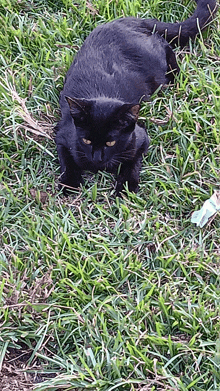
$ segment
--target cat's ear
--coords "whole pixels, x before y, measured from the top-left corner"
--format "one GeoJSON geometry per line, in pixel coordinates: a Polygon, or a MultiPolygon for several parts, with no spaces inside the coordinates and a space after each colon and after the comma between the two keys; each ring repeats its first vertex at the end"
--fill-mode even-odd
{"type": "Polygon", "coordinates": [[[135,123],[138,119],[140,108],[141,107],[140,104],[137,104],[133,106],[129,109],[129,112],[132,117],[135,121],[135,123]]]}
{"type": "Polygon", "coordinates": [[[67,96],[65,97],[68,103],[70,108],[70,112],[73,118],[77,118],[82,117],[88,115],[89,110],[91,106],[91,102],[88,101],[84,99],[72,98],[67,96]]]}
{"type": "Polygon", "coordinates": [[[132,105],[134,104],[125,104],[123,105],[122,105],[117,114],[118,114],[119,117],[129,119],[133,122],[137,122],[139,114],[140,108],[140,104],[132,105]]]}

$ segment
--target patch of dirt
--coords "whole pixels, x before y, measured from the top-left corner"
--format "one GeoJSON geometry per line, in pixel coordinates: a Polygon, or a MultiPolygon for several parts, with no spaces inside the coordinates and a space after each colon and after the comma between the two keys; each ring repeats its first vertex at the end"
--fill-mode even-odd
{"type": "Polygon", "coordinates": [[[40,373],[42,369],[36,362],[33,366],[28,366],[28,361],[31,356],[32,351],[28,349],[24,346],[22,349],[8,348],[7,352],[5,356],[1,371],[0,372],[0,391],[30,391],[34,390],[34,385],[48,379],[56,376],[56,374],[44,374],[40,373]]]}
{"type": "Polygon", "coordinates": [[[9,366],[4,365],[1,372],[0,377],[0,389],[3,391],[29,391],[33,390],[33,384],[28,374],[20,372],[17,370],[15,370],[9,366]]]}
{"type": "Polygon", "coordinates": [[[0,391],[29,391],[33,390],[34,383],[33,381],[34,375],[27,373],[27,368],[26,361],[30,358],[30,354],[26,353],[22,350],[14,349],[8,349],[8,352],[5,357],[0,374],[0,391]]]}

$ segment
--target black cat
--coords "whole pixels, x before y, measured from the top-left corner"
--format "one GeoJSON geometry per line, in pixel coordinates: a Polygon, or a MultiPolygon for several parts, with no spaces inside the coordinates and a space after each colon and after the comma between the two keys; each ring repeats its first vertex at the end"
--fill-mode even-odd
{"type": "Polygon", "coordinates": [[[60,186],[66,191],[69,187],[77,188],[82,182],[82,171],[87,170],[94,172],[105,170],[118,174],[117,178],[116,195],[120,194],[126,181],[130,191],[137,192],[143,153],[147,152],[149,144],[149,139],[145,128],[137,123],[141,100],[147,100],[158,87],[173,81],[174,76],[179,70],[174,53],[170,45],[178,44],[183,46],[201,30],[205,28],[208,22],[212,19],[216,6],[216,0],[198,0],[196,10],[190,18],[180,23],[164,23],[154,19],[122,18],[98,27],[88,36],[73,62],[67,74],[63,90],[60,95],[61,119],[57,125],[56,144],[61,167],[60,186]]]}

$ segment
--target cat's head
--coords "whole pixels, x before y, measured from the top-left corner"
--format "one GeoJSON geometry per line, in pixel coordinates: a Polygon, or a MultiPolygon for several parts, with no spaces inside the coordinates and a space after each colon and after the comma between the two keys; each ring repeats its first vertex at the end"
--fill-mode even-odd
{"type": "Polygon", "coordinates": [[[98,169],[102,169],[113,164],[119,163],[130,156],[126,155],[125,151],[131,139],[131,135],[135,128],[140,108],[140,104],[133,104],[125,103],[119,100],[107,98],[98,98],[90,100],[66,97],[66,99],[69,105],[70,111],[76,130],[77,138],[77,142],[80,149],[84,154],[87,160],[98,169]]]}

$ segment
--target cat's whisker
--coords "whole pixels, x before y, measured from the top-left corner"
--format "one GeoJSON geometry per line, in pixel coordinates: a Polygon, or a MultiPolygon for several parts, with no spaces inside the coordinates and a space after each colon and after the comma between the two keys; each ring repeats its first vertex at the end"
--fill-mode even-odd
{"type": "Polygon", "coordinates": [[[79,150],[78,149],[77,154],[82,156],[86,156],[85,153],[85,152],[79,150]]]}
{"type": "Polygon", "coordinates": [[[116,157],[112,158],[111,163],[115,166],[116,165],[120,165],[118,164],[122,163],[122,161],[117,159],[115,158],[116,157]]]}

